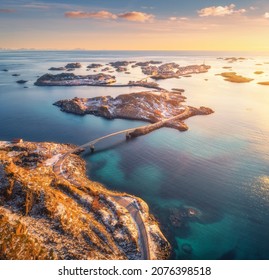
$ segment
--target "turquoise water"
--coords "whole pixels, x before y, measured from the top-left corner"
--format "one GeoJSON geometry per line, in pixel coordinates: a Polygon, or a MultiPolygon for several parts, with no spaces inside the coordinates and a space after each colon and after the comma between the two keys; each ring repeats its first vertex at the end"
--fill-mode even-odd
{"type": "MultiPolygon", "coordinates": [[[[108,133],[139,125],[143,122],[123,120],[106,120],[92,116],[76,116],[62,112],[51,104],[60,99],[77,97],[90,97],[102,95],[116,95],[142,90],[129,88],[57,87],[35,87],[33,83],[39,75],[45,74],[50,66],[63,66],[68,62],[77,61],[82,63],[84,67],[77,73],[86,73],[85,68],[88,63],[97,62],[106,63],[122,59],[142,61],[152,59],[177,62],[182,65],[205,62],[213,68],[207,73],[185,78],[161,81],[160,85],[168,89],[175,87],[184,88],[188,105],[211,107],[216,112],[209,116],[197,116],[186,121],[189,127],[188,132],[179,132],[173,129],[163,128],[150,134],[127,142],[120,136],[102,142],[96,146],[96,154],[84,154],[89,177],[104,184],[109,188],[134,194],[144,199],[149,205],[151,211],[159,221],[163,232],[173,246],[172,258],[181,259],[269,259],[269,112],[269,87],[259,85],[255,82],[269,80],[269,63],[269,57],[247,54],[248,60],[231,64],[215,58],[231,54],[188,52],[0,52],[0,69],[8,68],[8,72],[0,72],[0,139],[7,140],[18,137],[33,141],[51,141],[80,144],[108,133]],[[246,84],[232,84],[215,75],[225,71],[222,66],[232,66],[233,70],[243,75],[254,78],[253,82],[246,84]],[[183,218],[180,227],[174,227],[170,221],[171,209],[175,208],[182,212],[189,207],[196,208],[200,215],[195,218],[183,218]],[[27,88],[14,82],[19,78],[28,80],[27,88]],[[183,243],[191,245],[192,253],[186,253],[182,248],[183,243]],[[265,73],[258,76],[253,73],[259,69],[265,73]],[[12,77],[13,73],[20,73],[21,77],[12,77]]],[[[137,70],[126,78],[121,73],[116,77],[121,83],[142,77],[141,71],[137,70]]]]}

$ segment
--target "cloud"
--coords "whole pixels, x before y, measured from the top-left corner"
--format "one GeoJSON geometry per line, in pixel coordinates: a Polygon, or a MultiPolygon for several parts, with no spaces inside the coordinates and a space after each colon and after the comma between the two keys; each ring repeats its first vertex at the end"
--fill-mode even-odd
{"type": "Polygon", "coordinates": [[[0,13],[14,13],[15,11],[16,10],[8,9],[0,9],[0,13]]]}
{"type": "Polygon", "coordinates": [[[129,20],[127,21],[143,22],[148,21],[154,18],[155,17],[151,14],[149,14],[141,12],[131,11],[133,12],[122,13],[124,14],[118,14],[118,17],[122,19],[129,20]]]}
{"type": "Polygon", "coordinates": [[[264,18],[269,19],[269,12],[267,12],[264,14],[264,18]]]}
{"type": "Polygon", "coordinates": [[[34,9],[49,9],[49,6],[48,5],[44,5],[41,3],[34,3],[30,4],[26,4],[22,6],[25,8],[34,9]]]}
{"type": "Polygon", "coordinates": [[[246,11],[245,9],[241,9],[237,10],[234,8],[237,7],[233,4],[232,4],[228,6],[213,6],[205,8],[202,9],[198,11],[198,13],[200,17],[217,16],[223,16],[241,14],[245,13],[246,11]]]}
{"type": "Polygon", "coordinates": [[[94,12],[73,11],[67,12],[65,13],[65,17],[70,18],[74,18],[81,19],[85,18],[100,19],[123,19],[128,21],[141,22],[145,22],[150,20],[154,18],[155,17],[151,14],[140,12],[135,11],[118,14],[114,14],[110,12],[103,10],[102,11],[94,12]]]}
{"type": "Polygon", "coordinates": [[[190,20],[186,17],[170,17],[169,20],[172,21],[185,21],[190,20]]]}
{"type": "Polygon", "coordinates": [[[81,19],[86,18],[103,19],[116,19],[117,17],[117,15],[111,13],[103,10],[104,11],[92,12],[92,13],[80,11],[75,11],[67,12],[65,13],[65,17],[70,18],[76,18],[81,19]]]}
{"type": "Polygon", "coordinates": [[[151,10],[155,8],[152,6],[141,6],[142,9],[151,9],[151,10]]]}

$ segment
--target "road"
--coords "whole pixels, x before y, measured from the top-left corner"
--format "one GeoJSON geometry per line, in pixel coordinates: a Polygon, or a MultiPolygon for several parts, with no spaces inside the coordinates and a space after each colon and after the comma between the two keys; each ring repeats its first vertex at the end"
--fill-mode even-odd
{"type": "MultiPolygon", "coordinates": [[[[118,196],[112,195],[114,196],[111,196],[116,202],[117,203],[125,208],[130,214],[133,220],[136,225],[139,235],[139,244],[141,255],[141,259],[149,260],[151,259],[149,247],[148,236],[146,228],[140,212],[139,206],[135,198],[126,196],[118,196]]],[[[75,185],[79,187],[79,183],[75,181],[71,176],[71,178],[66,176],[63,170],[63,164],[67,156],[72,153],[68,152],[70,153],[65,154],[54,164],[53,169],[55,173],[62,177],[66,180],[75,185]]]]}
{"type": "Polygon", "coordinates": [[[179,118],[183,118],[189,115],[189,108],[186,106],[182,106],[183,109],[184,107],[184,112],[181,113],[181,114],[174,116],[170,118],[164,119],[158,122],[151,124],[133,128],[123,130],[106,135],[96,139],[88,142],[80,146],[73,151],[73,153],[78,150],[93,146],[98,142],[105,139],[118,135],[123,134],[131,133],[137,130],[150,129],[150,127],[154,128],[152,130],[162,127],[165,123],[175,120],[179,118]]]}
{"type": "MultiPolygon", "coordinates": [[[[73,184],[79,186],[79,183],[72,178],[65,176],[63,169],[63,165],[65,160],[67,156],[77,151],[94,145],[98,142],[107,138],[115,136],[120,134],[124,134],[133,132],[136,130],[141,130],[146,129],[153,130],[162,126],[166,123],[175,120],[179,118],[183,118],[189,114],[189,108],[184,106],[185,111],[176,116],[170,117],[172,118],[165,119],[153,124],[138,127],[124,130],[112,133],[101,137],[86,143],[71,151],[63,155],[59,158],[57,162],[55,162],[53,168],[55,173],[62,177],[73,184]]],[[[113,195],[112,197],[115,201],[126,209],[130,214],[137,227],[139,235],[139,240],[141,255],[141,259],[151,260],[151,258],[149,242],[148,233],[145,226],[138,203],[133,197],[123,196],[117,196],[113,195]]]]}
{"type": "Polygon", "coordinates": [[[119,204],[128,210],[134,221],[137,226],[138,231],[139,235],[140,247],[141,255],[141,259],[146,260],[150,260],[151,258],[149,246],[148,235],[144,222],[142,218],[140,210],[135,199],[131,197],[121,196],[113,196],[114,200],[119,204]]]}

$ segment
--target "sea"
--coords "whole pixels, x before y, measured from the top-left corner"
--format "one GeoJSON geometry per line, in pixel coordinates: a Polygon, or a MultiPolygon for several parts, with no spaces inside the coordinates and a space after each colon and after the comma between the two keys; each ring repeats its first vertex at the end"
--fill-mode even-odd
{"type": "MultiPolygon", "coordinates": [[[[96,150],[93,154],[87,151],[82,155],[87,164],[87,175],[92,180],[101,182],[109,189],[128,193],[142,198],[149,206],[150,211],[158,221],[162,231],[172,246],[171,259],[193,259],[198,260],[233,259],[256,260],[269,259],[269,86],[259,85],[258,82],[269,81],[269,54],[249,53],[182,51],[30,51],[23,50],[11,51],[0,51],[0,140],[10,140],[14,138],[22,138],[28,141],[39,141],[81,144],[113,132],[142,125],[145,122],[119,119],[109,120],[91,115],[79,116],[62,112],[53,103],[61,99],[109,95],[115,97],[121,94],[149,90],[142,88],[121,87],[117,88],[83,86],[79,87],[38,87],[33,84],[39,76],[53,71],[47,71],[51,67],[65,66],[69,62],[80,62],[84,67],[74,70],[74,74],[89,74],[93,71],[86,71],[86,66],[91,63],[105,64],[121,60],[138,61],[159,60],[163,62],[175,62],[183,66],[203,63],[212,66],[208,73],[196,74],[186,77],[157,81],[164,89],[181,88],[185,90],[186,104],[197,107],[204,106],[212,108],[216,113],[206,116],[194,116],[185,121],[190,130],[182,132],[169,128],[162,128],[147,135],[128,141],[121,135],[96,144],[96,150]],[[248,83],[230,83],[218,74],[230,71],[254,79],[248,83]],[[247,58],[230,64],[224,58],[233,56],[247,58]],[[195,209],[196,216],[187,215],[188,209],[195,209]],[[15,83],[19,79],[28,80],[25,84],[15,83]]],[[[144,77],[140,68],[130,68],[131,74],[113,72],[119,84],[125,84],[130,80],[138,80],[144,77]]]]}

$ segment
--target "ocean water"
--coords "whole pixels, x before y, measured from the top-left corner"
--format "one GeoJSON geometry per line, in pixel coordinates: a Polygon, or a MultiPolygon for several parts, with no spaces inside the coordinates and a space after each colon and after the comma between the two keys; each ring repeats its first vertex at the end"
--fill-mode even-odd
{"type": "MultiPolygon", "coordinates": [[[[116,96],[120,94],[146,90],[141,88],[63,87],[37,87],[33,85],[38,76],[48,72],[50,66],[63,66],[69,62],[81,62],[83,67],[74,73],[88,73],[85,67],[90,63],[106,63],[119,60],[129,60],[144,61],[153,59],[165,62],[173,61],[183,65],[206,63],[212,66],[208,73],[200,74],[187,78],[163,80],[159,84],[166,89],[176,88],[185,88],[186,104],[194,106],[208,106],[216,112],[212,115],[191,117],[186,122],[190,129],[184,133],[166,127],[147,135],[127,142],[122,135],[96,144],[96,152],[92,154],[85,152],[84,157],[87,163],[88,176],[93,180],[100,181],[108,188],[136,195],[144,199],[159,222],[163,231],[173,248],[172,259],[269,259],[269,87],[258,85],[258,81],[269,81],[269,54],[193,52],[98,52],[76,51],[71,52],[35,51],[1,51],[0,56],[0,70],[7,68],[8,72],[0,71],[0,140],[8,140],[19,137],[31,141],[49,141],[80,144],[112,132],[141,125],[143,122],[126,120],[107,120],[93,116],[77,116],[61,112],[58,108],[52,105],[57,100],[75,97],[91,97],[105,95],[116,96]],[[216,74],[228,71],[224,66],[229,66],[237,73],[254,79],[251,83],[237,84],[228,82],[216,74]],[[175,227],[171,221],[172,210],[182,214],[189,207],[197,209],[198,217],[183,217],[179,226],[175,227]],[[244,61],[231,63],[216,58],[235,55],[247,57],[244,61]],[[24,85],[20,85],[15,82],[21,78],[29,81],[24,85]],[[191,253],[183,250],[186,243],[192,247],[191,253]],[[258,75],[253,73],[258,70],[265,73],[258,75]],[[12,77],[17,72],[21,77],[12,77]]],[[[144,77],[139,69],[135,67],[130,75],[116,73],[118,82],[123,83],[144,77]]]]}

